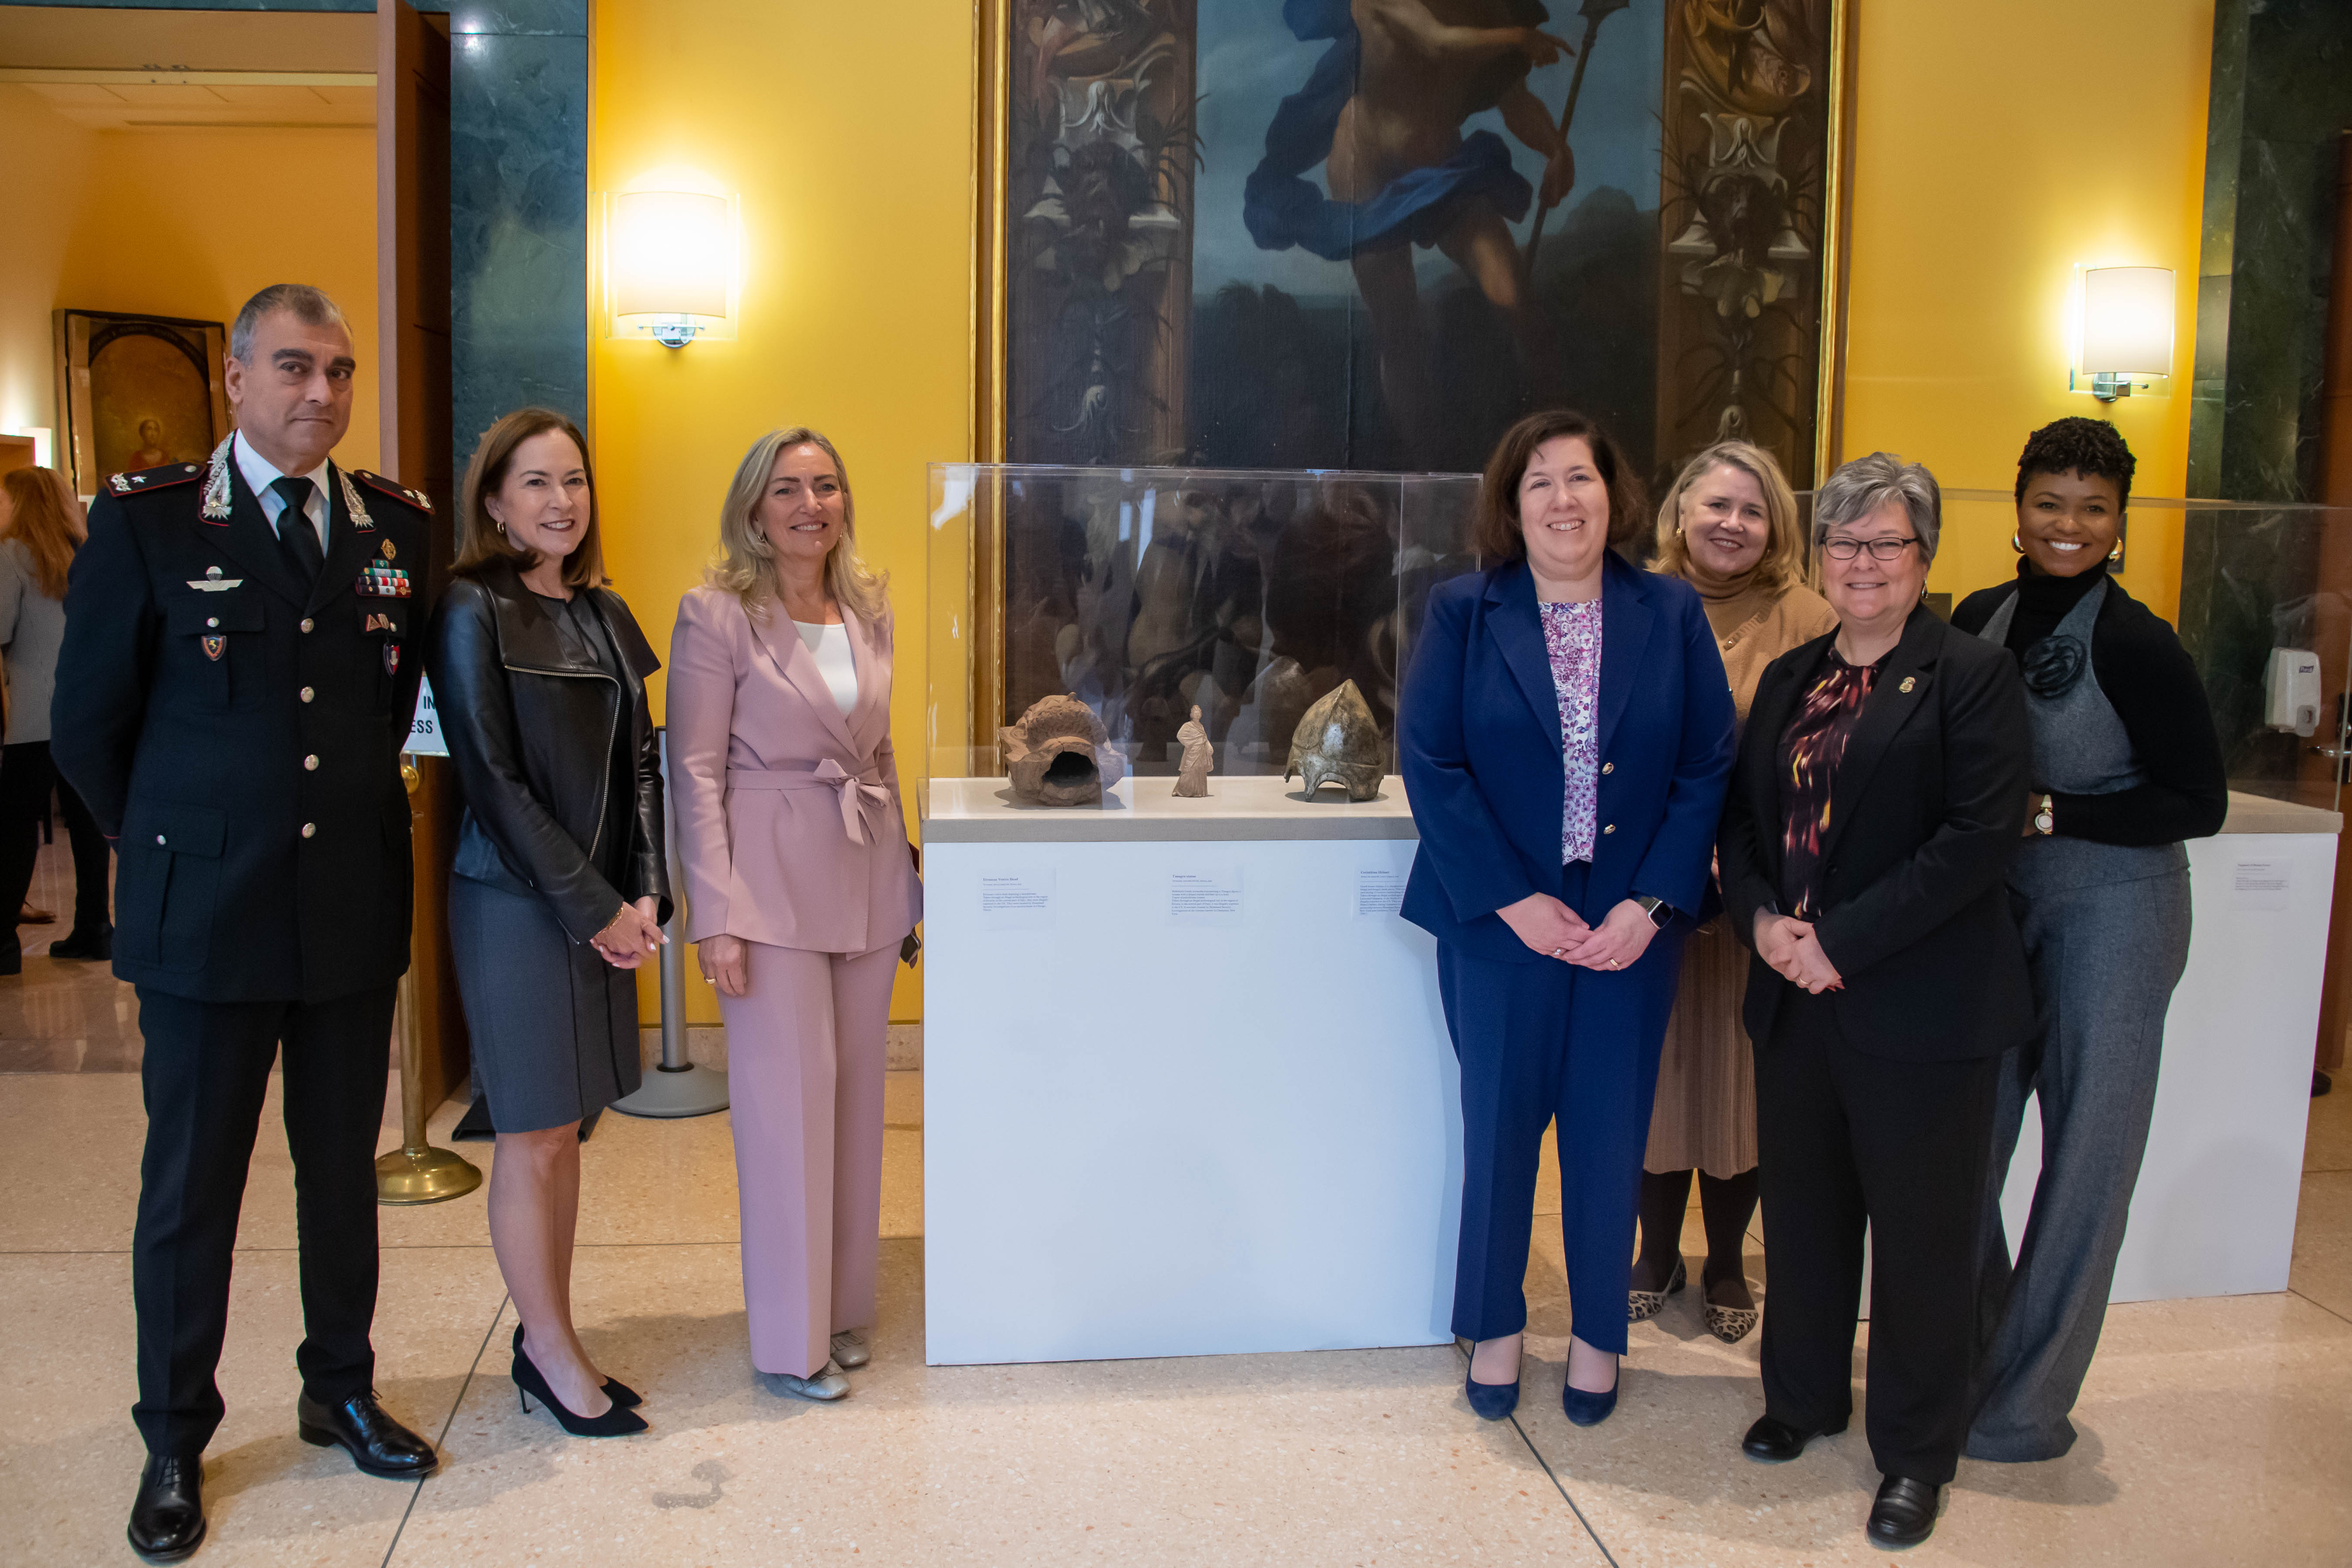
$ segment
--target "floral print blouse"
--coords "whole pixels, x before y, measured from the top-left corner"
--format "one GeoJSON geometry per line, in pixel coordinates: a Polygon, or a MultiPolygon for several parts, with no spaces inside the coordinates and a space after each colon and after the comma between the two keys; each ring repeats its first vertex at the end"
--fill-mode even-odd
{"type": "Polygon", "coordinates": [[[1542,603],[1539,606],[1559,708],[1565,773],[1562,863],[1592,860],[1595,846],[1599,755],[1598,714],[1602,636],[1602,602],[1599,598],[1579,603],[1542,603]]]}

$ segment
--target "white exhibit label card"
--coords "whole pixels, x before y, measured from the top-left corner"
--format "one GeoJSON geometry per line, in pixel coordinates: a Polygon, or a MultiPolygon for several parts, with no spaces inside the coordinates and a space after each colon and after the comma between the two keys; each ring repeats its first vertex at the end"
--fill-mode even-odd
{"type": "Polygon", "coordinates": [[[2239,860],[2234,862],[2232,882],[2234,907],[2246,910],[2286,910],[2293,879],[2291,862],[2281,860],[2239,860]]]}
{"type": "Polygon", "coordinates": [[[448,755],[446,741],[438,727],[436,702],[429,680],[420,678],[416,704],[412,720],[411,733],[404,750],[413,754],[445,756],[448,755]]]}
{"type": "Polygon", "coordinates": [[[1407,879],[1406,873],[1390,868],[1359,868],[1356,873],[1354,916],[1359,919],[1379,919],[1399,915],[1407,879]]]}
{"type": "Polygon", "coordinates": [[[980,910],[983,929],[1034,929],[1052,926],[1055,889],[1055,868],[1033,866],[992,868],[980,875],[980,910]]]}
{"type": "Polygon", "coordinates": [[[1244,923],[1244,885],[1241,866],[1231,863],[1204,868],[1198,867],[1170,872],[1168,914],[1170,923],[1179,925],[1238,926],[1244,923]]]}

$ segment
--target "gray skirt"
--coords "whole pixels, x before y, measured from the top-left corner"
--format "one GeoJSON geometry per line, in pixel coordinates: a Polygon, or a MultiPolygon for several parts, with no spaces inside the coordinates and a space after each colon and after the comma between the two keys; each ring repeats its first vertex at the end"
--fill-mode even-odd
{"type": "Polygon", "coordinates": [[[583,1119],[639,1088],[642,1073],[635,973],[611,967],[590,944],[572,942],[539,896],[520,895],[464,876],[450,880],[449,919],[457,983],[470,1041],[476,1090],[488,1098],[492,1125],[500,1133],[555,1128],[583,1119]]]}

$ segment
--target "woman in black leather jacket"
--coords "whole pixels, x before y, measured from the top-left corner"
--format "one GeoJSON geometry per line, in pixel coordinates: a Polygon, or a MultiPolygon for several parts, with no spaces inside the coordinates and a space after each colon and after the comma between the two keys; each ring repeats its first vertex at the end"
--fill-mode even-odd
{"type": "Polygon", "coordinates": [[[531,408],[506,416],[485,434],[468,467],[462,499],[462,545],[429,639],[428,672],[466,805],[449,895],[450,931],[478,1090],[486,1094],[498,1144],[488,1204],[493,1246],[520,1321],[514,1342],[513,1381],[575,1435],[611,1436],[645,1429],[634,1393],[593,1367],[571,1321],[569,1278],[580,1193],[579,1124],[641,1082],[635,969],[661,944],[669,905],[658,751],[643,681],[659,665],[622,599],[604,587],[584,437],[562,415],[531,408]]]}

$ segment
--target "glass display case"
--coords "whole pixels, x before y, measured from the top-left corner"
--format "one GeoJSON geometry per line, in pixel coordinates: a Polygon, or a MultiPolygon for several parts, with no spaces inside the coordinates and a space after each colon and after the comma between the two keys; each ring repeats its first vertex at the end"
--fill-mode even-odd
{"type": "MultiPolygon", "coordinates": [[[[1280,778],[1299,718],[1318,700],[1352,680],[1370,712],[1393,773],[1396,695],[1431,588],[1477,563],[1467,546],[1477,475],[940,464],[929,468],[928,551],[929,696],[925,777],[999,778],[1008,772],[1000,733],[1045,696],[1073,695],[1099,718],[1129,777],[1165,778],[1179,772],[1181,729],[1197,705],[1220,777],[1280,778]]],[[[2119,580],[2178,630],[2206,686],[2233,791],[2328,810],[2343,810],[2352,752],[2352,509],[2201,501],[2134,495],[2119,580]]],[[[1948,615],[1956,597],[2000,580],[2010,562],[2015,504],[2006,490],[1946,489],[1942,545],[1930,603],[1948,615]]]]}
{"type": "Polygon", "coordinates": [[[1397,688],[1431,586],[1472,566],[1466,545],[1477,476],[944,464],[929,468],[929,700],[926,777],[999,778],[1007,769],[998,733],[1046,696],[1073,695],[1098,716],[1130,776],[1175,775],[1182,751],[1179,731],[1197,706],[1221,776],[1280,776],[1297,722],[1313,703],[1352,680],[1371,712],[1392,771],[1397,688]]]}

